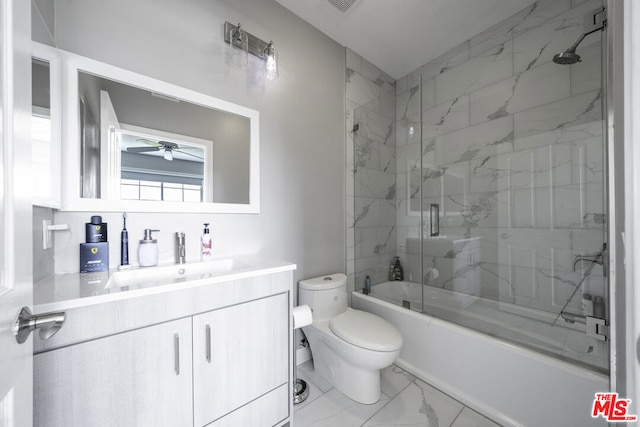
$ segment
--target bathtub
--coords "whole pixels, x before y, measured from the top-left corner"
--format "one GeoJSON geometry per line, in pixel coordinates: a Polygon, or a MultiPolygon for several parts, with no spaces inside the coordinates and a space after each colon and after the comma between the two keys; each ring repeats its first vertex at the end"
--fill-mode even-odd
{"type": "Polygon", "coordinates": [[[357,292],[352,292],[352,307],[379,315],[395,325],[403,335],[404,344],[396,364],[500,424],[507,426],[601,426],[606,424],[602,418],[595,419],[590,416],[595,392],[608,391],[608,375],[586,367],[607,357],[606,346],[579,332],[575,326],[561,324],[551,327],[552,320],[536,318],[539,313],[511,305],[425,286],[424,313],[419,312],[422,308],[422,285],[409,282],[386,282],[374,286],[370,296],[357,292]],[[550,348],[555,357],[434,317],[428,313],[436,313],[440,316],[455,316],[457,322],[470,322],[489,331],[493,330],[516,341],[531,341],[531,346],[550,348]]]}

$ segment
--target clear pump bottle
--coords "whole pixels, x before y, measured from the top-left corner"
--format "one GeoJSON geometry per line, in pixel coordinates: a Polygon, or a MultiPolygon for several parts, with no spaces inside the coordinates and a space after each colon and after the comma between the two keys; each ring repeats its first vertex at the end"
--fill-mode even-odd
{"type": "Polygon", "coordinates": [[[209,223],[204,223],[204,231],[201,237],[201,260],[204,261],[211,259],[213,255],[212,250],[212,239],[211,235],[209,231],[209,223]]]}

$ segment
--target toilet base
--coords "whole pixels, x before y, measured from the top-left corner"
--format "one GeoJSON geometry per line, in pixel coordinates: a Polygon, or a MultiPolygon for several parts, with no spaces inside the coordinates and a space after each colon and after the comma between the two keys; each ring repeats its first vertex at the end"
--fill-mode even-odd
{"type": "Polygon", "coordinates": [[[397,349],[390,351],[383,351],[367,349],[353,344],[342,339],[332,332],[330,326],[331,319],[313,321],[311,325],[302,328],[309,343],[315,369],[320,376],[348,397],[360,403],[371,404],[378,402],[381,396],[380,381],[380,370],[390,366],[400,354],[401,343],[397,344],[397,349]]]}
{"type": "Polygon", "coordinates": [[[342,368],[335,368],[325,364],[322,368],[316,370],[330,383],[338,390],[351,399],[359,403],[366,404],[373,404],[379,401],[381,396],[380,379],[380,370],[371,371],[358,369],[350,366],[348,375],[338,375],[342,368]]]}
{"type": "Polygon", "coordinates": [[[379,401],[381,396],[380,379],[380,368],[376,369],[364,369],[349,363],[341,358],[328,347],[324,341],[320,340],[314,344],[310,341],[314,368],[319,375],[337,389],[348,397],[357,402],[365,404],[373,404],[379,401]]]}

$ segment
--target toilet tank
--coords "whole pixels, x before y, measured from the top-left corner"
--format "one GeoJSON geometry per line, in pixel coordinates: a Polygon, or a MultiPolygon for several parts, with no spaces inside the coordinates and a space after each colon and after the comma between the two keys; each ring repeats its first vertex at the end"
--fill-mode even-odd
{"type": "Polygon", "coordinates": [[[311,308],[312,312],[313,320],[319,320],[328,319],[346,311],[348,307],[346,285],[347,280],[346,275],[340,273],[308,279],[300,281],[298,288],[298,299],[300,305],[306,304],[311,308]]]}

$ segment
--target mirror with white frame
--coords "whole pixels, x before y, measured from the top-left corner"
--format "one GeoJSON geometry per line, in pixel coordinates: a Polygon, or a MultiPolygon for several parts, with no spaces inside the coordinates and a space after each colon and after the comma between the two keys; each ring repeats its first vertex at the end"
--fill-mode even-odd
{"type": "Polygon", "coordinates": [[[240,213],[259,213],[259,115],[257,111],[68,52],[63,52],[63,99],[64,115],[63,138],[63,185],[62,210],[94,211],[240,213]]]}
{"type": "Polygon", "coordinates": [[[33,43],[32,48],[32,104],[31,127],[32,157],[32,205],[54,208],[60,208],[61,200],[60,168],[61,120],[61,89],[59,84],[50,84],[54,82],[60,82],[61,69],[60,64],[60,59],[57,49],[44,45],[33,43]]]}

